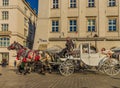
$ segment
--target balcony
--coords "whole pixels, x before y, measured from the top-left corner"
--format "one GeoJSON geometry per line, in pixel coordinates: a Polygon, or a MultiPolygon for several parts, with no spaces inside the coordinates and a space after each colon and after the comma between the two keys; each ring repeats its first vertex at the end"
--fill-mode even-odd
{"type": "Polygon", "coordinates": [[[0,31],[0,36],[10,36],[12,32],[10,31],[0,31]]]}

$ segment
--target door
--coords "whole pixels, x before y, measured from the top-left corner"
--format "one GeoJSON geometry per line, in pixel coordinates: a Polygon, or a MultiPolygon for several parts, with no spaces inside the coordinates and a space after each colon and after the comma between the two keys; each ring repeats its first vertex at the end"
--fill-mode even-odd
{"type": "Polygon", "coordinates": [[[92,66],[98,66],[98,65],[100,61],[101,60],[100,55],[99,53],[91,53],[89,58],[90,62],[89,64],[92,66]]]}
{"type": "Polygon", "coordinates": [[[90,46],[89,43],[84,43],[86,44],[81,44],[81,50],[80,48],[81,52],[81,59],[85,64],[89,65],[90,64],[90,60],[89,47],[90,46]]]}
{"type": "Polygon", "coordinates": [[[9,53],[7,52],[3,52],[1,53],[0,54],[0,62],[1,60],[0,64],[2,62],[5,62],[8,66],[9,62],[9,53]]]}

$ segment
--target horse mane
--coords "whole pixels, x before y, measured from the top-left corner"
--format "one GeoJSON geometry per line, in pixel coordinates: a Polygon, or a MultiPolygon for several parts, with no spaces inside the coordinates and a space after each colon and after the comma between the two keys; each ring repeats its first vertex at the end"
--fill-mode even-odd
{"type": "Polygon", "coordinates": [[[24,46],[17,42],[21,48],[24,48],[24,46]]]}
{"type": "Polygon", "coordinates": [[[26,47],[24,47],[24,46],[17,42],[13,42],[16,43],[17,47],[18,50],[26,47]]]}

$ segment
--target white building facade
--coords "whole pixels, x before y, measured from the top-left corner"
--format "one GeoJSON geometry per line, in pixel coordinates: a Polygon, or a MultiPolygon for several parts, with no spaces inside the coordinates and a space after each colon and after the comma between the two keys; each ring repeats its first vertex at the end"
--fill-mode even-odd
{"type": "Polygon", "coordinates": [[[120,45],[120,0],[39,0],[39,7],[37,24],[37,28],[34,46],[34,49],[40,49],[42,46],[47,48],[55,46],[65,47],[65,42],[67,37],[69,37],[73,39],[77,45],[77,46],[82,42],[89,42],[98,49],[98,52],[102,47],[106,47],[108,49],[120,45]]]}
{"type": "Polygon", "coordinates": [[[34,10],[32,9],[31,8],[28,3],[24,0],[0,0],[0,62],[4,59],[6,59],[7,63],[11,66],[12,66],[14,61],[16,57],[16,52],[14,51],[8,51],[7,48],[9,45],[15,41],[16,41],[25,46],[26,46],[27,39],[28,40],[30,40],[26,38],[28,38],[29,28],[29,21],[33,22],[32,23],[36,22],[37,16],[34,10]]]}

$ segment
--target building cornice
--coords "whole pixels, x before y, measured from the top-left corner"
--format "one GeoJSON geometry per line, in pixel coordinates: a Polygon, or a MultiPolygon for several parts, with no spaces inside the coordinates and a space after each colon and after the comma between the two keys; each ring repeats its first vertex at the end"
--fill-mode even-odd
{"type": "MultiPolygon", "coordinates": [[[[7,9],[5,10],[12,9],[18,9],[22,14],[28,18],[29,18],[24,12],[20,6],[16,5],[12,5],[10,6],[5,6],[7,7],[0,6],[0,9],[7,9]]],[[[37,15],[35,14],[34,15],[37,19],[37,15]]]]}
{"type": "Polygon", "coordinates": [[[27,39],[26,38],[23,34],[16,32],[12,32],[11,36],[12,35],[13,36],[17,36],[23,39],[27,39]]]}
{"type": "Polygon", "coordinates": [[[11,5],[7,6],[0,6],[0,9],[13,9],[17,8],[17,5],[11,5]]]}
{"type": "Polygon", "coordinates": [[[0,31],[0,36],[10,36],[12,32],[10,31],[0,31]]]}
{"type": "Polygon", "coordinates": [[[35,11],[31,8],[29,4],[26,0],[22,0],[22,1],[31,11],[34,15],[37,15],[35,11]]]}
{"type": "MultiPolygon", "coordinates": [[[[70,38],[77,41],[120,41],[120,37],[95,37],[93,38],[89,37],[91,38],[85,37],[81,38],[70,38]]],[[[66,41],[66,38],[49,38],[49,41],[66,41]]]]}

